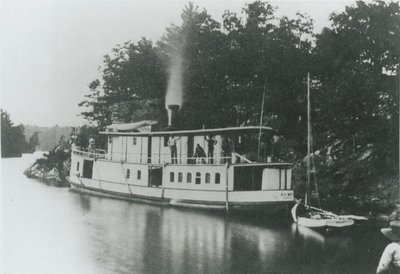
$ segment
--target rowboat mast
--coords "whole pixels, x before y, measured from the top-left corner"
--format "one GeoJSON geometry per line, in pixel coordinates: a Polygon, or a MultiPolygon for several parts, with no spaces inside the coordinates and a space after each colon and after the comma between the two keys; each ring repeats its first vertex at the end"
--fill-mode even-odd
{"type": "Polygon", "coordinates": [[[308,72],[307,77],[307,175],[306,188],[305,201],[305,205],[309,205],[311,201],[311,117],[310,96],[310,77],[308,72]]]}

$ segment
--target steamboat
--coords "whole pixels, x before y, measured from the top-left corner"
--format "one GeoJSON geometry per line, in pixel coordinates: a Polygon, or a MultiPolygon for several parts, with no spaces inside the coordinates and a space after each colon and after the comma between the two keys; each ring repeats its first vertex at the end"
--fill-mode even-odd
{"type": "Polygon", "coordinates": [[[260,138],[270,140],[273,134],[273,128],[250,126],[192,130],[181,130],[176,127],[176,115],[179,105],[169,105],[169,127],[164,130],[153,130],[156,121],[144,121],[135,123],[115,124],[109,125],[103,133],[107,139],[107,148],[103,150],[89,147],[84,149],[74,146],[72,150],[70,175],[69,181],[73,190],[88,192],[131,200],[156,202],[164,205],[227,210],[260,210],[266,213],[271,213],[292,206],[294,202],[292,186],[292,167],[290,163],[278,161],[269,156],[265,148],[265,144],[261,144],[261,156],[256,162],[246,155],[260,154],[260,138]]]}

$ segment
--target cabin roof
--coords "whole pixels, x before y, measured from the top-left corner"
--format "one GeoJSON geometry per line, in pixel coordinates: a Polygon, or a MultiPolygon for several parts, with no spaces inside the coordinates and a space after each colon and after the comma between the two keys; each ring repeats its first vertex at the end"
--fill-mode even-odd
{"type": "Polygon", "coordinates": [[[158,123],[157,121],[147,120],[142,121],[133,123],[120,123],[112,124],[106,127],[106,131],[117,132],[130,132],[134,131],[138,132],[140,128],[147,126],[149,126],[154,125],[158,123]]]}
{"type": "MultiPolygon", "coordinates": [[[[142,132],[120,132],[122,131],[114,132],[116,131],[108,132],[100,132],[100,134],[106,135],[129,136],[158,136],[179,135],[183,136],[184,135],[207,135],[211,134],[214,135],[223,134],[227,134],[232,133],[230,134],[246,133],[244,132],[251,133],[256,133],[260,131],[260,126],[245,126],[243,127],[230,127],[226,128],[206,129],[188,130],[166,131],[142,132]]],[[[261,127],[261,131],[272,131],[272,127],[261,127]]]]}

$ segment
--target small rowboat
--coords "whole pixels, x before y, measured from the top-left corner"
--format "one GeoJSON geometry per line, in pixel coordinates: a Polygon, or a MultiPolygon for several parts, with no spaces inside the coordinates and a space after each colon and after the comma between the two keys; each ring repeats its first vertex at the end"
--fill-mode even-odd
{"type": "MultiPolygon", "coordinates": [[[[342,216],[334,214],[330,212],[325,211],[321,209],[308,208],[303,216],[298,216],[298,207],[303,205],[299,203],[296,203],[291,212],[294,221],[299,225],[311,228],[319,229],[320,228],[328,229],[329,228],[342,228],[346,227],[351,226],[355,223],[353,219],[346,215],[342,216]]],[[[365,218],[358,216],[353,216],[359,218],[365,218]]]]}

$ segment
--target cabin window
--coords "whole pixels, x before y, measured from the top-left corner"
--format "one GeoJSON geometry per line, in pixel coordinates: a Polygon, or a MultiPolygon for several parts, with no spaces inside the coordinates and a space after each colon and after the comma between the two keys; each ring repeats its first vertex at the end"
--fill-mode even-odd
{"type": "Polygon", "coordinates": [[[191,173],[187,173],[187,183],[191,183],[192,181],[192,174],[191,173]]]}
{"type": "Polygon", "coordinates": [[[134,146],[137,145],[137,138],[135,137],[133,137],[133,144],[134,146]]]}
{"type": "Polygon", "coordinates": [[[208,184],[210,183],[210,176],[211,178],[210,173],[206,173],[205,176],[205,183],[208,184]]]}
{"type": "Polygon", "coordinates": [[[129,179],[130,177],[130,169],[127,169],[126,174],[126,178],[129,179]]]}
{"type": "Polygon", "coordinates": [[[77,162],[77,169],[75,170],[79,171],[80,163],[81,162],[77,162]]]}
{"type": "Polygon", "coordinates": [[[174,182],[174,176],[175,178],[174,173],[174,172],[170,172],[170,182],[174,182]]]}
{"type": "Polygon", "coordinates": [[[137,173],[137,179],[140,180],[141,178],[141,170],[138,170],[137,173]]]}
{"type": "Polygon", "coordinates": [[[200,172],[196,172],[195,184],[200,184],[201,182],[201,173],[200,172]]]}
{"type": "Polygon", "coordinates": [[[215,184],[220,184],[220,173],[216,173],[215,176],[215,184]]]}
{"type": "Polygon", "coordinates": [[[183,180],[183,176],[182,172],[179,172],[178,175],[178,181],[180,184],[183,180]]]}
{"type": "Polygon", "coordinates": [[[164,136],[164,147],[167,147],[168,145],[169,137],[168,136],[164,136]]]}

